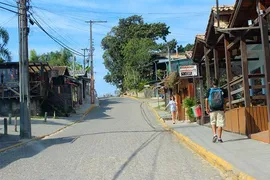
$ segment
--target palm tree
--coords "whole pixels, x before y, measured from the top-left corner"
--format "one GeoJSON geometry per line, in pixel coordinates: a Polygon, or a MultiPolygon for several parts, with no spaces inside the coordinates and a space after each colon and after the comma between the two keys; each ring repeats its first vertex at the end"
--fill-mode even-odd
{"type": "Polygon", "coordinates": [[[9,40],[9,35],[8,33],[4,28],[0,27],[0,63],[7,61],[7,62],[11,61],[11,54],[9,50],[5,47],[7,44],[9,40]]]}

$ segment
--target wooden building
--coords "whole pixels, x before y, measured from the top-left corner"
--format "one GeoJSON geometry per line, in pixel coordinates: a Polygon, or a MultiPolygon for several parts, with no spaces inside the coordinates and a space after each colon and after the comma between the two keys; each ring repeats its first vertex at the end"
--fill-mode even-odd
{"type": "MultiPolygon", "coordinates": [[[[8,113],[19,114],[20,105],[19,102],[19,90],[20,92],[19,83],[19,62],[9,62],[0,64],[0,115],[8,115],[8,113]]],[[[42,103],[47,97],[48,94],[49,80],[48,74],[51,68],[48,64],[40,63],[29,63],[29,86],[31,101],[31,108],[30,112],[33,116],[41,113],[41,109],[40,107],[42,103]]]]}
{"type": "MultiPolygon", "coordinates": [[[[199,65],[201,75],[205,76],[205,83],[208,89],[210,86],[210,77],[215,77],[221,79],[223,74],[226,75],[223,87],[227,89],[229,93],[226,116],[226,130],[237,133],[245,134],[255,139],[270,143],[269,123],[270,107],[270,61],[269,38],[269,26],[270,0],[237,0],[234,6],[222,6],[218,8],[213,8],[210,15],[205,35],[195,37],[195,45],[192,57],[193,61],[199,65]],[[234,72],[238,67],[242,68],[240,74],[234,72]]],[[[203,91],[201,91],[201,99],[203,100],[203,91]]],[[[204,117],[202,117],[202,124],[204,121],[204,117]]]]}

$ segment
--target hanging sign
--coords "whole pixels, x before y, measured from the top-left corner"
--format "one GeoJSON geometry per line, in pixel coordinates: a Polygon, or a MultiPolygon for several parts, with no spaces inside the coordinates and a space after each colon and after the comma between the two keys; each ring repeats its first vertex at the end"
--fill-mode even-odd
{"type": "Polygon", "coordinates": [[[180,66],[179,69],[179,73],[180,77],[186,77],[193,76],[191,77],[196,76],[198,75],[197,66],[198,65],[183,65],[185,66],[180,66]]]}

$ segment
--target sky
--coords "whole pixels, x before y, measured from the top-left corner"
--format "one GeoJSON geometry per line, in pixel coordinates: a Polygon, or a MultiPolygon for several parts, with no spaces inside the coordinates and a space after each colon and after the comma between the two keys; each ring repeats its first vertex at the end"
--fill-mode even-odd
{"type": "MultiPolygon", "coordinates": [[[[98,20],[107,21],[107,23],[93,25],[94,53],[94,65],[96,89],[99,96],[108,93],[114,93],[115,87],[105,82],[103,77],[108,73],[103,64],[101,41],[111,29],[112,27],[117,25],[120,18],[125,18],[134,15],[142,15],[146,23],[166,23],[171,33],[167,38],[169,40],[176,39],[179,45],[185,45],[189,43],[194,43],[196,34],[204,34],[206,29],[211,9],[211,7],[215,6],[216,0],[53,0],[30,0],[31,10],[38,21],[47,31],[70,47],[81,52],[83,48],[89,48],[90,44],[89,39],[90,39],[89,26],[85,21],[94,20],[98,20]]],[[[7,47],[12,52],[12,61],[18,61],[18,48],[19,44],[18,37],[18,18],[16,14],[2,9],[0,9],[0,26],[4,27],[9,32],[10,40],[7,47]]],[[[29,51],[34,48],[38,54],[59,50],[62,47],[56,43],[51,39],[35,25],[30,25],[29,44],[29,51]]],[[[219,5],[234,5],[235,0],[219,0],[219,5]]],[[[16,5],[16,0],[0,0],[0,2],[12,5],[16,5]]],[[[83,62],[83,57],[76,57],[79,63],[83,62]]],[[[12,6],[7,8],[17,11],[12,6]]]]}

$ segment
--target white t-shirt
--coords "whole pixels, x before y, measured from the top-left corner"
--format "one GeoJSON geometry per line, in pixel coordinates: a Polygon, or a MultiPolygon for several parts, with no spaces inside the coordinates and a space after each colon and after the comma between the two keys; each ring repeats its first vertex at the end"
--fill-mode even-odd
{"type": "Polygon", "coordinates": [[[169,101],[170,109],[171,112],[176,111],[176,102],[172,100],[169,101]]]}

